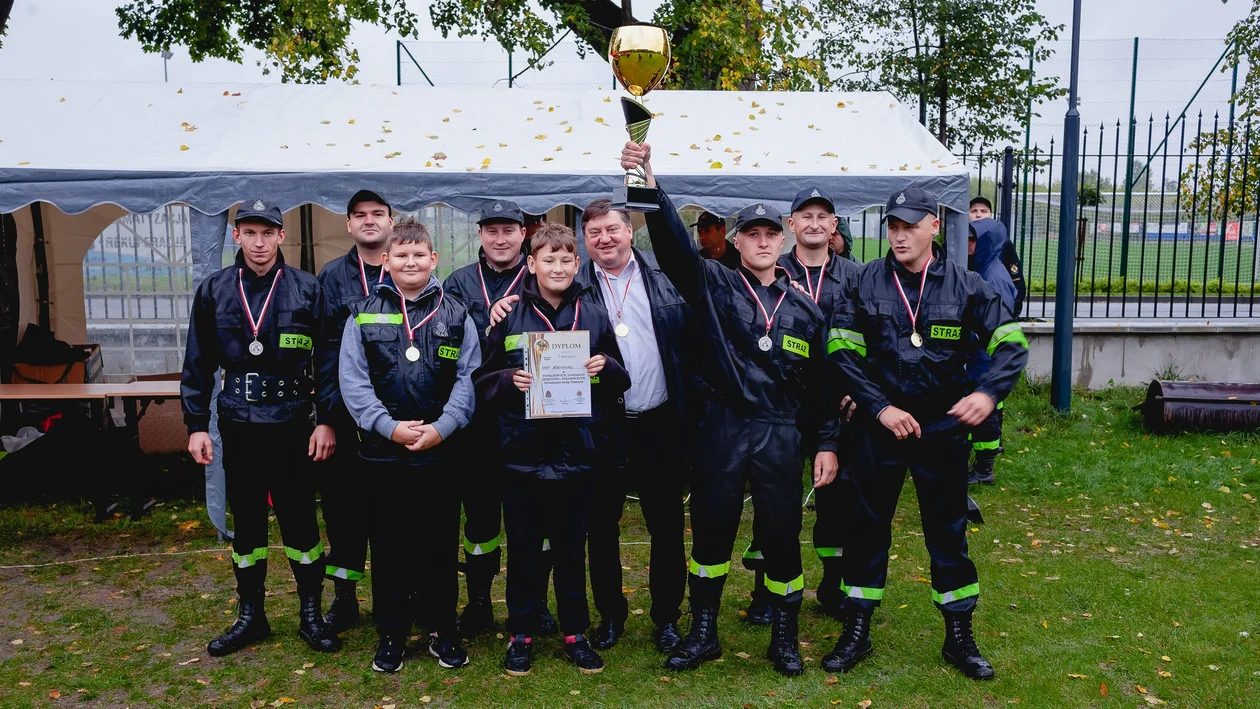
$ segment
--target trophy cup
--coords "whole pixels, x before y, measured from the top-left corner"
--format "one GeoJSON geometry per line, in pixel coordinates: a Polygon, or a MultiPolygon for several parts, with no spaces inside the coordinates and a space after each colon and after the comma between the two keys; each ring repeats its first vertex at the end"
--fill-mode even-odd
{"type": "MultiPolygon", "coordinates": [[[[621,26],[613,31],[609,46],[609,62],[617,79],[633,97],[639,97],[658,87],[667,73],[671,60],[668,34],[663,27],[646,24],[621,26]]],[[[647,212],[658,210],[658,199],[655,188],[648,187],[645,170],[641,167],[625,174],[624,185],[614,190],[612,197],[612,208],[616,210],[647,212]]],[[[627,131],[632,141],[642,143],[646,138],[652,117],[651,112],[642,104],[633,98],[622,96],[621,101],[627,131]]]]}

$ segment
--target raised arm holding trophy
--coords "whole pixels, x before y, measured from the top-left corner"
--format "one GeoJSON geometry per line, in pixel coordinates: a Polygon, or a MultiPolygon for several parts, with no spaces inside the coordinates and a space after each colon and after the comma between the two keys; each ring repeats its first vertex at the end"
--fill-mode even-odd
{"type": "MultiPolygon", "coordinates": [[[[641,97],[659,86],[667,73],[671,60],[668,32],[663,27],[647,24],[621,26],[614,30],[609,46],[609,62],[617,79],[633,97],[641,97]]],[[[612,210],[648,212],[659,210],[656,188],[648,186],[645,171],[641,167],[626,172],[624,185],[614,190],[612,210]]],[[[652,112],[634,98],[622,96],[621,101],[627,131],[632,141],[641,144],[646,140],[652,117],[652,112]]]]}

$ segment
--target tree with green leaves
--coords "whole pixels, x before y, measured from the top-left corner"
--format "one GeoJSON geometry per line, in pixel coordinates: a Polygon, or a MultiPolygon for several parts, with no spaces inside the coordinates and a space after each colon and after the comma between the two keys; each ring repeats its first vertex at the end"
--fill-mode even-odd
{"type": "MultiPolygon", "coordinates": [[[[663,86],[678,89],[727,89],[807,90],[829,85],[822,63],[802,51],[806,29],[817,25],[813,11],[804,0],[773,0],[767,4],[754,0],[668,0],[658,7],[650,21],[668,28],[674,62],[663,86]]],[[[570,34],[580,40],[579,46],[606,57],[611,34],[616,27],[642,22],[635,16],[632,0],[621,0],[620,5],[609,0],[504,0],[498,3],[481,0],[436,0],[430,4],[431,20],[443,36],[477,36],[494,40],[508,50],[527,53],[530,67],[541,65],[544,56],[570,34]]]]}
{"type": "Polygon", "coordinates": [[[1047,46],[1064,27],[1051,25],[1035,8],[1036,0],[817,0],[816,21],[822,32],[817,54],[840,88],[848,90],[888,90],[906,104],[917,106],[920,120],[945,146],[979,148],[1015,141],[1031,110],[1035,116],[1037,104],[1065,95],[1056,77],[1030,75],[1029,62],[1043,63],[1052,55],[1047,46]]]}
{"type": "MultiPolygon", "coordinates": [[[[1247,71],[1243,84],[1239,89],[1235,98],[1248,112],[1260,112],[1260,0],[1252,0],[1250,12],[1236,24],[1226,36],[1230,51],[1220,68],[1222,72],[1231,71],[1236,63],[1247,65],[1247,71]]],[[[1220,0],[1225,4],[1230,0],[1220,0]]]]}
{"type": "Polygon", "coordinates": [[[138,39],[146,52],[164,52],[175,46],[186,46],[194,63],[212,57],[241,63],[246,47],[262,51],[265,57],[258,62],[265,74],[278,70],[283,82],[318,83],[335,79],[352,81],[358,71],[359,53],[348,40],[354,21],[379,25],[407,37],[416,37],[416,17],[406,6],[406,0],[133,0],[116,10],[122,37],[138,39]]]}

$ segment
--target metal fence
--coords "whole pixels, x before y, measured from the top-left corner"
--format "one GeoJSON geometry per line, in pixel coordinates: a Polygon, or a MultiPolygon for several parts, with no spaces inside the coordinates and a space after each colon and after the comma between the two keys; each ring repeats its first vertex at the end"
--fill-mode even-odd
{"type": "Polygon", "coordinates": [[[543,89],[616,89],[615,79],[606,60],[575,38],[568,36],[561,40],[538,62],[531,66],[527,52],[509,52],[491,41],[398,41],[396,47],[397,83],[442,86],[543,89]]]}
{"type": "MultiPolygon", "coordinates": [[[[1255,292],[1260,255],[1256,242],[1260,226],[1260,135],[1253,144],[1253,122],[1223,115],[1153,116],[1132,125],[1133,150],[1129,149],[1130,129],[1119,122],[1087,128],[1083,133],[1079,161],[1080,176],[1076,239],[1076,315],[1082,317],[1169,318],[1243,318],[1256,316],[1255,292]]],[[[1052,318],[1057,267],[1060,175],[1063,155],[1057,153],[1053,138],[1048,146],[962,156],[973,171],[973,192],[992,199],[996,215],[1006,223],[1023,264],[1029,295],[1025,316],[1052,318]]]]}

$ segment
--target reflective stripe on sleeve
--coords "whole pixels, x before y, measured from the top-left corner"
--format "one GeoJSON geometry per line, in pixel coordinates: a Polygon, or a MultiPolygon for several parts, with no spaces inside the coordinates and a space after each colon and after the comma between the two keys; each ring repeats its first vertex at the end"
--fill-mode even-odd
{"type": "Polygon", "coordinates": [[[987,347],[987,353],[991,356],[1000,345],[1007,342],[1018,344],[1026,348],[1028,347],[1028,343],[1022,331],[1021,325],[1017,322],[1012,322],[1002,326],[995,330],[987,347]]]}
{"type": "Polygon", "coordinates": [[[849,349],[857,352],[860,356],[865,357],[867,352],[864,336],[860,333],[850,330],[834,328],[828,332],[827,354],[830,354],[842,349],[849,349]]]}

